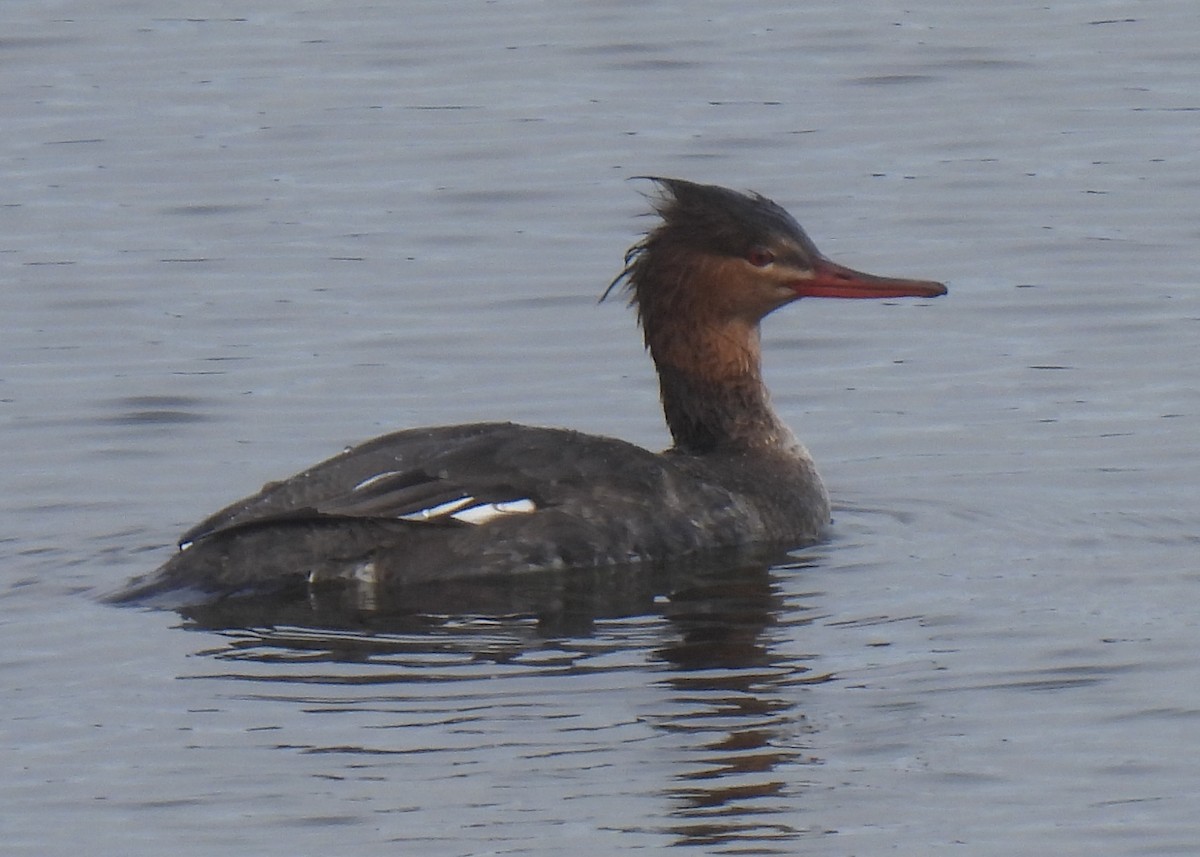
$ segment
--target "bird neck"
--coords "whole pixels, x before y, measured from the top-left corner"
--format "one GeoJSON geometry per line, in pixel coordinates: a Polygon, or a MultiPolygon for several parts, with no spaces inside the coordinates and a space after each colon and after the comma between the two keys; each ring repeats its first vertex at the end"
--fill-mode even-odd
{"type": "Polygon", "coordinates": [[[796,448],[799,442],[772,409],[761,371],[761,347],[757,324],[734,320],[717,323],[696,319],[694,323],[647,330],[646,341],[657,369],[665,418],[674,441],[674,451],[687,454],[796,448]]]}

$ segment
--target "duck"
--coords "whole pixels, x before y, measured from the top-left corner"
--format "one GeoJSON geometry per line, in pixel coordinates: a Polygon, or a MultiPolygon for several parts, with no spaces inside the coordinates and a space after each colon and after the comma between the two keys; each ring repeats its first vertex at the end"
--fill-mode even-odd
{"type": "Polygon", "coordinates": [[[869,275],[828,260],[787,210],[763,195],[675,178],[645,177],[654,189],[647,195],[658,222],[626,252],[623,268],[600,297],[624,294],[635,313],[658,378],[662,409],[672,444],[656,452],[623,440],[566,429],[496,422],[404,429],[364,442],[220,510],[183,534],[173,555],[156,571],[131,581],[112,601],[173,604],[336,586],[394,592],[416,584],[675,560],[745,545],[797,549],[825,539],[831,519],[830,498],[811,455],[775,410],[763,380],[760,324],[767,315],[802,298],[934,298],[948,293],[942,282],[869,275]]]}

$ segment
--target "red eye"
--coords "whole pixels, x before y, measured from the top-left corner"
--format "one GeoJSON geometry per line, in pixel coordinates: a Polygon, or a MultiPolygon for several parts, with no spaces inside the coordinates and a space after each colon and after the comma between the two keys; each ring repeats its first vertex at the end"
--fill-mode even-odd
{"type": "Polygon", "coordinates": [[[766,247],[758,246],[753,246],[746,254],[745,258],[753,266],[762,268],[772,264],[775,260],[775,256],[773,252],[766,247]]]}

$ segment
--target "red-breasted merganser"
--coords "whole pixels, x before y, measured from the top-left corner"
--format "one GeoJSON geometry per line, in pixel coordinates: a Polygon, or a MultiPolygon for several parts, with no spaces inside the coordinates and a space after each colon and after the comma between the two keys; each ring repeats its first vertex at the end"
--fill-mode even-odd
{"type": "Polygon", "coordinates": [[[885,298],[942,296],[947,290],[941,283],[872,276],[828,261],[787,211],[763,196],[675,179],[652,178],[661,192],[652,203],[662,221],[629,251],[624,269],[604,294],[622,285],[636,311],[659,378],[663,409],[674,445],[658,454],[620,440],[560,429],[489,423],[405,430],[366,442],[220,511],[183,535],[179,551],[155,573],[134,580],[118,600],[198,600],[338,583],[391,588],[431,581],[667,559],[704,550],[755,544],[797,547],[819,541],[830,520],[830,502],[811,456],[773,410],[762,379],[759,323],[765,315],[802,297],[885,298]]]}

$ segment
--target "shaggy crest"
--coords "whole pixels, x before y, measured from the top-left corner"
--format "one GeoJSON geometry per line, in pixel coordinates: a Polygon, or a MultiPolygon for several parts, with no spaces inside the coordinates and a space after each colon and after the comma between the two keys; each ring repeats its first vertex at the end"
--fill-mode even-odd
{"type": "Polygon", "coordinates": [[[753,192],[743,193],[718,186],[700,184],[673,178],[645,176],[657,185],[660,195],[651,198],[651,204],[662,221],[626,252],[624,268],[610,284],[601,297],[602,302],[618,287],[626,294],[631,305],[643,310],[652,297],[644,292],[653,283],[647,272],[655,268],[655,255],[668,249],[703,256],[743,257],[755,246],[792,245],[811,259],[821,254],[794,218],[783,208],[768,198],[753,192]]]}

